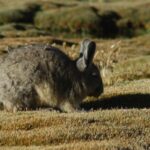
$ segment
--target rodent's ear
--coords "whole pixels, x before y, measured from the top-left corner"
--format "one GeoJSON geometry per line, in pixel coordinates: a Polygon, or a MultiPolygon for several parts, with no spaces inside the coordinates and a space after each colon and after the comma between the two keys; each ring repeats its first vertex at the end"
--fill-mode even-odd
{"type": "Polygon", "coordinates": [[[86,39],[81,42],[80,52],[80,56],[78,60],[77,61],[77,67],[80,71],[84,71],[92,62],[95,52],[96,48],[96,46],[95,42],[88,39],[86,39]]]}

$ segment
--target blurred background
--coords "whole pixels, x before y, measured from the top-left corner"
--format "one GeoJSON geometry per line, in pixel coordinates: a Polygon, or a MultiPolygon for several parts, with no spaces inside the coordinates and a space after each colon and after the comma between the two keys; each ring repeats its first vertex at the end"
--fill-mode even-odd
{"type": "Polygon", "coordinates": [[[0,0],[0,37],[20,37],[46,35],[69,38],[89,37],[102,38],[115,38],[122,37],[129,38],[141,35],[150,33],[150,0],[21,0],[0,0]]]}

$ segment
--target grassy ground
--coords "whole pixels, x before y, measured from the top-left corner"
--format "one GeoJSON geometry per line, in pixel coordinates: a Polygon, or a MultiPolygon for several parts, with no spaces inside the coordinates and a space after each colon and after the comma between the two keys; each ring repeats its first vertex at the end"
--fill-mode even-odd
{"type": "MultiPolygon", "coordinates": [[[[18,146],[13,149],[26,149],[25,145],[26,146],[31,146],[27,148],[38,149],[42,148],[44,149],[48,148],[53,149],[112,149],[147,149],[150,145],[150,140],[149,142],[150,134],[150,130],[149,128],[150,124],[149,120],[150,118],[150,114],[149,110],[145,109],[137,110],[139,109],[133,109],[129,110],[123,109],[118,110],[112,109],[114,110],[103,110],[87,112],[75,113],[65,114],[61,114],[56,112],[42,111],[24,112],[20,112],[16,114],[10,114],[4,112],[0,113],[0,119],[1,123],[0,128],[0,144],[4,146],[18,146]]],[[[8,149],[11,147],[7,147],[8,149]]]]}

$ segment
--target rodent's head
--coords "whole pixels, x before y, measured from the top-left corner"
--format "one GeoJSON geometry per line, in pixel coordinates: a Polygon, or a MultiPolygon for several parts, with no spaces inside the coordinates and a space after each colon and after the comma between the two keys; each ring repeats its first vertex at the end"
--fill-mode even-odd
{"type": "Polygon", "coordinates": [[[102,79],[99,72],[98,68],[93,64],[92,63],[90,67],[89,65],[89,69],[88,67],[86,71],[85,69],[84,76],[84,80],[85,78],[84,83],[85,84],[87,91],[87,95],[89,96],[93,96],[98,97],[102,92],[103,94],[103,84],[102,79]]]}
{"type": "Polygon", "coordinates": [[[97,66],[93,63],[93,58],[95,53],[96,47],[96,43],[90,40],[86,39],[85,40],[81,42],[80,55],[76,62],[76,65],[79,71],[82,73],[83,77],[83,82],[86,89],[87,96],[96,96],[96,97],[100,95],[103,91],[103,84],[102,79],[100,75],[100,73],[97,66]]]}

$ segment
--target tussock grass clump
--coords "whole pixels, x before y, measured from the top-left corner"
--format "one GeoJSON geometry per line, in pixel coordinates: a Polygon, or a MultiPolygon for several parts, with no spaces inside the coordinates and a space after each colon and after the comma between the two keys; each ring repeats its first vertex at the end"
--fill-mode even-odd
{"type": "Polygon", "coordinates": [[[120,55],[121,48],[120,44],[121,42],[120,40],[111,44],[106,44],[105,47],[98,47],[102,49],[101,50],[97,52],[95,58],[96,56],[96,63],[101,71],[101,75],[103,79],[103,83],[106,85],[110,84],[111,80],[110,82],[110,77],[111,77],[114,70],[114,68],[116,64],[117,62],[118,64],[118,60],[120,55]]]}
{"type": "Polygon", "coordinates": [[[113,83],[114,82],[118,82],[129,81],[141,79],[148,78],[150,78],[150,70],[148,69],[150,66],[150,56],[140,56],[142,57],[138,57],[133,59],[133,58],[126,61],[124,61],[120,63],[115,66],[112,78],[113,83]]]}
{"type": "Polygon", "coordinates": [[[119,34],[123,36],[126,36],[131,37],[139,35],[144,33],[149,29],[150,25],[150,14],[149,16],[150,8],[150,2],[146,1],[144,2],[138,3],[135,5],[130,6],[131,5],[129,2],[129,6],[126,6],[123,9],[121,5],[120,8],[116,9],[116,12],[118,12],[122,18],[123,19],[119,20],[117,24],[119,29],[119,34]]]}
{"type": "Polygon", "coordinates": [[[35,18],[35,26],[41,29],[45,29],[55,33],[59,32],[63,33],[63,32],[67,33],[82,34],[87,34],[96,35],[100,33],[100,26],[99,28],[100,23],[100,19],[96,12],[94,11],[97,11],[93,8],[88,6],[82,6],[80,7],[75,7],[67,9],[55,10],[49,10],[41,12],[38,13],[35,18]]]}
{"type": "Polygon", "coordinates": [[[22,6],[19,6],[11,8],[3,9],[0,10],[0,25],[14,22],[32,22],[34,16],[36,11],[40,9],[38,8],[40,8],[38,4],[34,3],[29,3],[22,6]]]}
{"type": "Polygon", "coordinates": [[[127,60],[122,60],[122,61],[118,63],[118,59],[120,56],[120,52],[121,48],[117,46],[120,42],[119,40],[119,42],[113,45],[111,45],[110,50],[109,52],[105,54],[104,51],[101,52],[104,60],[101,60],[100,64],[101,68],[101,74],[103,78],[105,86],[106,85],[112,85],[116,83],[122,83],[126,81],[130,81],[142,79],[150,78],[150,70],[148,69],[150,66],[150,57],[149,55],[145,56],[140,56],[135,58],[131,58],[127,60]]]}

